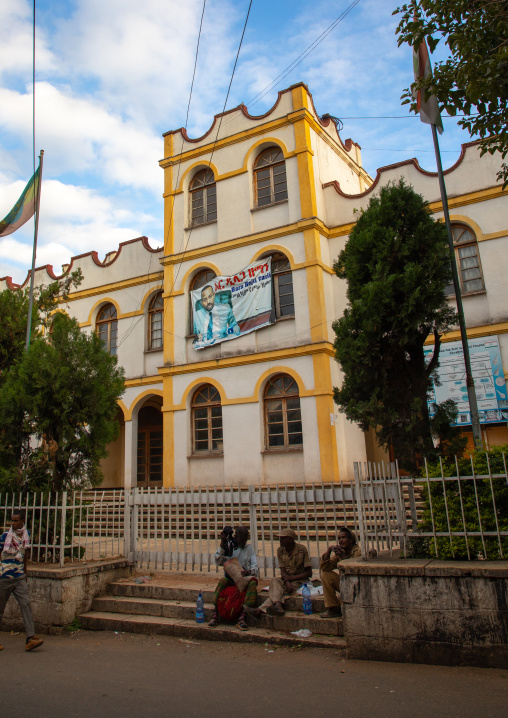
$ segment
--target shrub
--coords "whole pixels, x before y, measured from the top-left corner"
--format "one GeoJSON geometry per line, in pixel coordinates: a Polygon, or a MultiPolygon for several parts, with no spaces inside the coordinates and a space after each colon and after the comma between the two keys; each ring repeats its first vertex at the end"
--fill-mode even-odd
{"type": "MultiPolygon", "coordinates": [[[[428,483],[424,479],[419,485],[424,506],[421,520],[418,525],[418,532],[432,532],[432,517],[436,532],[465,532],[477,532],[508,531],[508,483],[506,473],[506,462],[508,458],[508,445],[501,445],[488,450],[475,451],[471,456],[458,459],[456,463],[449,460],[442,463],[443,477],[457,477],[457,466],[460,477],[476,477],[474,478],[430,483],[430,497],[428,483]],[[503,476],[490,479],[488,474],[503,476]]],[[[508,536],[501,537],[501,546],[497,536],[480,536],[467,536],[437,537],[435,542],[433,537],[414,538],[410,542],[408,557],[417,558],[433,558],[463,560],[482,558],[494,560],[508,557],[508,536]]],[[[428,466],[429,477],[441,477],[441,465],[437,463],[428,466]]]]}

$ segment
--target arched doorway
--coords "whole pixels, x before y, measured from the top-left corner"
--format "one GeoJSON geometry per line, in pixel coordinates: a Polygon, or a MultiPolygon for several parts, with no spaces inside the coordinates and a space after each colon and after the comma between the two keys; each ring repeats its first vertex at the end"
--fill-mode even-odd
{"type": "Polygon", "coordinates": [[[163,422],[160,404],[153,400],[146,403],[138,412],[137,459],[137,487],[162,486],[163,482],[163,422]]]}

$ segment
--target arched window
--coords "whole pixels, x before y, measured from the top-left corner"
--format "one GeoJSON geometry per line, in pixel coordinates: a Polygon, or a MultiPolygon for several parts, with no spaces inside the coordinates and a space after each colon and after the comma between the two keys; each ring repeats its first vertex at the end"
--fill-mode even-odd
{"type": "Polygon", "coordinates": [[[96,330],[105,347],[110,354],[115,355],[117,354],[117,342],[118,330],[117,311],[113,304],[110,303],[103,306],[99,312],[96,322],[96,330]]]}
{"type": "Polygon", "coordinates": [[[163,423],[162,414],[159,406],[148,405],[141,408],[138,414],[137,472],[137,486],[162,485],[163,471],[163,423]]]}
{"type": "Polygon", "coordinates": [[[272,263],[273,290],[274,296],[275,313],[276,319],[283,317],[293,317],[295,313],[292,272],[289,260],[284,254],[278,252],[271,255],[272,263]]]}
{"type": "Polygon", "coordinates": [[[204,385],[194,393],[191,405],[192,421],[193,453],[222,454],[223,449],[222,411],[221,398],[217,389],[211,385],[204,385]]]}
{"type": "Polygon", "coordinates": [[[198,172],[193,179],[190,185],[191,211],[191,226],[194,226],[214,221],[216,221],[217,217],[216,188],[215,180],[213,172],[209,169],[205,169],[198,172]]]}
{"type": "Polygon", "coordinates": [[[256,160],[254,167],[254,175],[256,206],[260,207],[275,203],[287,199],[288,195],[287,190],[286,168],[283,153],[279,147],[270,147],[262,152],[256,160]]]}
{"type": "MultiPolygon", "coordinates": [[[[464,294],[484,291],[485,287],[482,274],[477,240],[475,235],[469,227],[459,224],[454,224],[452,228],[456,257],[457,268],[462,292],[464,294]]],[[[452,295],[454,294],[453,282],[446,286],[446,293],[452,295]]]]}
{"type": "Polygon", "coordinates": [[[265,388],[264,401],[266,448],[270,449],[299,448],[303,446],[303,440],[300,401],[298,385],[290,375],[280,374],[270,378],[265,388]]]}
{"type": "Polygon", "coordinates": [[[163,345],[163,301],[162,292],[158,292],[152,299],[149,306],[149,339],[148,343],[149,349],[160,349],[163,345]]]}
{"type": "MultiPolygon", "coordinates": [[[[191,291],[201,288],[205,286],[213,280],[216,276],[215,272],[210,269],[204,269],[197,274],[192,280],[190,286],[191,291]]],[[[189,326],[190,326],[189,332],[192,336],[194,332],[193,319],[193,307],[191,306],[189,326]]],[[[191,297],[191,304],[192,302],[192,295],[191,297]]]]}

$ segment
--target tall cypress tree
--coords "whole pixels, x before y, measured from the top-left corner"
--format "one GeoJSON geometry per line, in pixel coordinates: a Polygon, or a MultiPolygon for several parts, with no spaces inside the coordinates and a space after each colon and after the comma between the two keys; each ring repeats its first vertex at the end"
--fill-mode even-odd
{"type": "Polygon", "coordinates": [[[334,399],[347,418],[359,424],[363,430],[374,428],[380,445],[386,448],[393,446],[396,456],[405,468],[414,469],[420,456],[430,454],[433,449],[431,424],[427,406],[427,397],[431,384],[431,376],[438,365],[441,334],[454,323],[455,313],[448,303],[444,288],[452,280],[445,225],[432,218],[427,201],[401,180],[381,189],[379,195],[372,198],[367,209],[363,211],[334,267],[337,277],[347,280],[349,305],[340,319],[334,323],[336,360],[340,363],[344,376],[342,387],[334,389],[334,399]],[[434,354],[429,364],[425,363],[423,347],[429,335],[434,336],[434,354]]]}

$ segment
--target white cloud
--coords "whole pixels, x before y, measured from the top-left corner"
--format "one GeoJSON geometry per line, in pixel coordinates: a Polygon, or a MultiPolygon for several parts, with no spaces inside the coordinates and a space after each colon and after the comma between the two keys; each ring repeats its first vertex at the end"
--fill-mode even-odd
{"type": "MultiPolygon", "coordinates": [[[[32,68],[33,31],[32,26],[32,4],[25,0],[18,0],[14,2],[7,0],[1,0],[0,5],[0,25],[3,29],[2,38],[0,45],[0,77],[5,77],[31,74],[32,68]]],[[[36,51],[38,72],[56,71],[57,63],[55,58],[49,47],[43,31],[37,26],[36,31],[36,51]]]]}
{"type": "MultiPolygon", "coordinates": [[[[93,171],[104,177],[107,182],[148,189],[160,194],[162,187],[162,172],[156,164],[162,152],[162,143],[149,128],[136,126],[132,121],[124,121],[97,101],[73,96],[69,88],[63,90],[45,82],[36,84],[36,142],[45,152],[46,173],[53,175],[65,172],[93,171]]],[[[0,126],[7,132],[23,136],[27,145],[31,143],[31,109],[33,97],[31,91],[23,93],[0,88],[0,126]]]]}
{"type": "MultiPolygon", "coordinates": [[[[182,126],[185,119],[203,0],[61,0],[44,4],[37,25],[36,148],[45,150],[40,242],[37,263],[65,264],[72,255],[96,249],[102,256],[123,241],[152,231],[155,247],[161,243],[163,174],[157,163],[163,154],[162,132],[182,126]]],[[[228,105],[229,109],[244,100],[252,114],[262,114],[275,102],[277,91],[303,79],[310,87],[318,112],[344,116],[403,115],[408,111],[400,106],[399,95],[411,81],[411,59],[409,47],[398,48],[394,31],[397,23],[385,1],[363,0],[302,64],[255,104],[248,101],[260,92],[324,30],[346,5],[317,0],[311,4],[295,0],[287,13],[288,3],[254,3],[228,105]]],[[[32,0],[0,1],[0,23],[5,30],[0,55],[0,218],[9,211],[32,174],[32,0]]],[[[188,129],[191,138],[202,135],[222,109],[247,6],[230,0],[207,2],[188,129]]],[[[430,132],[416,120],[380,121],[346,120],[342,138],[351,137],[364,148],[363,157],[367,170],[374,174],[376,167],[419,154],[413,147],[431,149],[430,132]],[[399,148],[409,148],[407,153],[392,151],[399,148]]],[[[15,234],[15,243],[0,240],[0,270],[23,280],[30,262],[33,222],[15,234]]],[[[449,160],[458,156],[460,142],[469,139],[448,121],[441,143],[444,150],[453,149],[449,160]]],[[[423,154],[421,164],[432,170],[432,154],[423,154]]],[[[227,131],[228,118],[224,120],[221,132],[227,131]]]]}
{"type": "MultiPolygon", "coordinates": [[[[95,250],[102,259],[107,252],[117,249],[119,243],[146,234],[146,226],[154,225],[154,218],[142,212],[137,212],[128,207],[121,206],[117,199],[98,194],[87,188],[69,185],[53,180],[43,181],[41,193],[41,208],[36,265],[52,264],[58,274],[63,263],[68,263],[72,256],[95,250]]],[[[17,282],[23,282],[31,263],[34,226],[30,219],[16,234],[0,239],[0,257],[3,274],[9,275],[17,282]]],[[[20,183],[0,184],[0,192],[17,197],[20,183]]],[[[152,246],[157,247],[162,243],[159,238],[149,238],[152,246]]]]}

